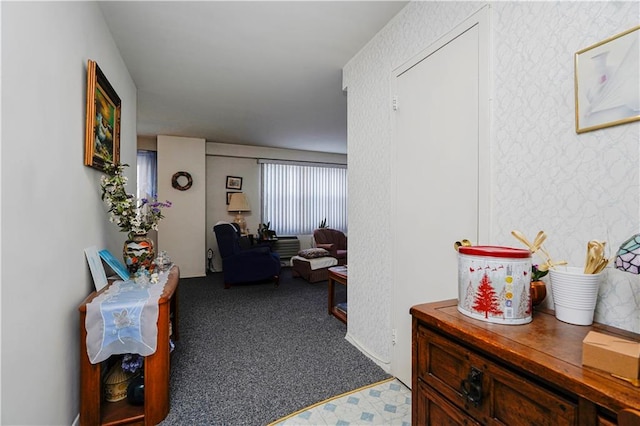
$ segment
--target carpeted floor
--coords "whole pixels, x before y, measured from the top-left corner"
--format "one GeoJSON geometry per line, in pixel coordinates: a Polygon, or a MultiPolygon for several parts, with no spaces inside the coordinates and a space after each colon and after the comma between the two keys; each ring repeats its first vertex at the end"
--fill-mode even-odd
{"type": "Polygon", "coordinates": [[[163,425],[265,425],[312,404],[384,379],[391,377],[345,340],[346,326],[327,313],[327,282],[311,284],[300,278],[291,278],[290,268],[283,268],[280,285],[276,287],[271,283],[240,285],[224,291],[221,273],[211,274],[204,278],[181,279],[179,286],[180,338],[172,355],[171,386],[171,409],[163,425]]]}

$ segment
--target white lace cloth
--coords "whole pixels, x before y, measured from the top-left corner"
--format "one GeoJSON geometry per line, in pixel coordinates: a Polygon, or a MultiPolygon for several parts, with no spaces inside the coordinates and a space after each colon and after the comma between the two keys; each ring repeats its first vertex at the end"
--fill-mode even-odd
{"type": "Polygon", "coordinates": [[[96,364],[116,354],[135,353],[144,356],[152,355],[156,350],[157,344],[157,333],[158,301],[168,280],[169,270],[159,273],[158,283],[146,285],[136,284],[133,280],[123,281],[116,281],[106,290],[87,304],[85,326],[87,331],[86,346],[90,362],[96,364]]]}

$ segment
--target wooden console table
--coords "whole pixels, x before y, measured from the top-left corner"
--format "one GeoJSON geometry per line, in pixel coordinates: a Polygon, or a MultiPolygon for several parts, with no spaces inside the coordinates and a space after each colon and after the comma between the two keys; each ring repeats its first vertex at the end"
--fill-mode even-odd
{"type": "Polygon", "coordinates": [[[340,266],[330,267],[328,270],[328,313],[334,316],[344,323],[347,324],[347,313],[339,309],[334,302],[335,294],[335,283],[339,283],[347,287],[348,273],[346,265],[344,266],[340,266]]]}
{"type": "Polygon", "coordinates": [[[86,344],[87,333],[85,323],[87,304],[106,289],[102,289],[100,293],[94,292],[87,297],[79,307],[80,319],[80,425],[119,425],[132,423],[150,425],[155,425],[159,423],[167,416],[169,409],[170,344],[169,346],[170,328],[174,340],[178,340],[178,298],[179,268],[175,265],[171,270],[162,294],[158,302],[159,308],[157,324],[157,348],[155,353],[144,358],[144,373],[145,401],[143,406],[132,406],[126,400],[115,402],[106,402],[103,397],[101,376],[102,363],[91,364],[87,353],[86,344]]]}
{"type": "Polygon", "coordinates": [[[603,426],[639,424],[633,409],[640,407],[640,389],[603,371],[582,366],[582,342],[587,333],[592,330],[638,341],[640,335],[596,323],[590,326],[571,325],[557,320],[552,312],[535,311],[532,323],[521,325],[492,324],[467,317],[457,311],[457,300],[450,300],[413,306],[410,311],[412,315],[412,425],[466,424],[471,425],[503,424],[558,425],[599,425],[603,426]]]}

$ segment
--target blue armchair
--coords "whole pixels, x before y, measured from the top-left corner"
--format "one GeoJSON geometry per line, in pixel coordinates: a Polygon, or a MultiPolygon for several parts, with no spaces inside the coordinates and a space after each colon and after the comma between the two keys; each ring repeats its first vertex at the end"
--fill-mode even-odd
{"type": "Polygon", "coordinates": [[[224,288],[227,289],[233,284],[273,279],[278,286],[281,267],[279,255],[272,252],[269,246],[260,246],[243,249],[240,244],[240,234],[239,227],[234,223],[219,223],[213,227],[222,261],[224,276],[224,288]]]}

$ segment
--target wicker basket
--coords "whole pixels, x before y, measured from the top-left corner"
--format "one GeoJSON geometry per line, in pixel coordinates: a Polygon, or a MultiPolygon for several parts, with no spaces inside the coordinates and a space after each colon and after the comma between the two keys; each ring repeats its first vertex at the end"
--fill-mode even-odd
{"type": "Polygon", "coordinates": [[[116,402],[125,399],[127,396],[127,387],[135,375],[126,372],[122,370],[121,362],[117,362],[109,371],[104,382],[104,392],[106,401],[111,402],[116,402]]]}

